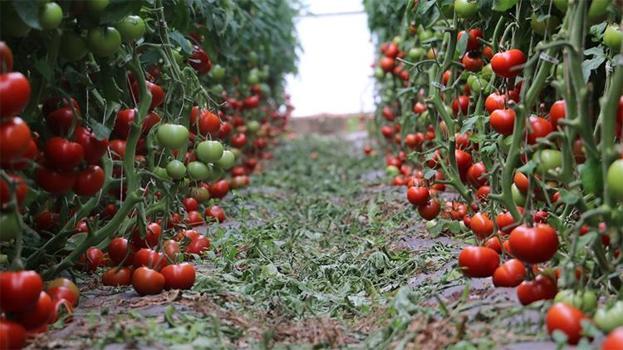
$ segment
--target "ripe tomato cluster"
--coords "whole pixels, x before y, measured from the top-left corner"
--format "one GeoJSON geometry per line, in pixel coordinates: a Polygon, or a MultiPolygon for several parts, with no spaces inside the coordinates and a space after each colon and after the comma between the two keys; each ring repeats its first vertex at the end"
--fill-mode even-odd
{"type": "MultiPolygon", "coordinates": [[[[518,301],[524,305],[555,300],[545,316],[548,332],[562,331],[570,344],[576,344],[584,333],[581,320],[591,320],[605,335],[623,324],[623,319],[614,317],[614,301],[623,283],[620,273],[623,232],[621,131],[623,114],[623,69],[619,64],[621,52],[621,12],[611,0],[597,0],[572,3],[564,0],[543,4],[514,1],[495,2],[456,0],[441,2],[435,7],[424,1],[387,3],[385,8],[370,6],[370,27],[380,40],[375,72],[379,101],[375,115],[380,149],[385,153],[386,169],[393,185],[406,187],[406,197],[424,220],[431,220],[456,234],[457,221],[463,232],[471,232],[470,243],[459,252],[458,267],[469,278],[491,278],[494,287],[515,288],[518,301]],[[581,53],[598,55],[591,66],[581,53]],[[598,306],[598,289],[606,302],[598,306]]],[[[615,344],[620,334],[613,331],[610,339],[615,344]]],[[[373,148],[369,145],[364,153],[371,154],[373,148]]]]}
{"type": "Polygon", "coordinates": [[[276,32],[294,26],[292,5],[282,1],[260,9],[241,3],[195,2],[183,21],[171,14],[180,12],[176,2],[88,0],[82,1],[0,2],[0,269],[0,348],[22,348],[27,334],[44,331],[63,309],[68,313],[77,305],[79,292],[73,282],[52,280],[67,268],[100,275],[104,286],[133,286],[138,295],[155,294],[165,289],[192,289],[198,270],[187,258],[204,255],[211,247],[207,227],[227,220],[223,204],[230,192],[250,185],[250,175],[262,170],[262,160],[269,159],[293,109],[284,90],[285,75],[295,70],[297,40],[276,32]],[[229,20],[223,23],[220,16],[225,14],[229,20]]]}

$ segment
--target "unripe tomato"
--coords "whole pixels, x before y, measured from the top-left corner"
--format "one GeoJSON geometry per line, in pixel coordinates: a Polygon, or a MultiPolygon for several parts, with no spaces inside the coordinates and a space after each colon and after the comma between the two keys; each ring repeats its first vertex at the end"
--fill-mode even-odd
{"type": "Polygon", "coordinates": [[[114,55],[119,49],[121,45],[121,35],[117,29],[113,27],[97,27],[89,30],[87,36],[87,41],[89,49],[95,56],[102,57],[108,57],[114,55]]]}
{"type": "Polygon", "coordinates": [[[43,30],[49,30],[54,29],[58,27],[62,21],[63,13],[62,9],[58,3],[54,2],[49,2],[42,5],[39,10],[39,22],[43,30]]]}
{"type": "Polygon", "coordinates": [[[142,38],[146,30],[145,21],[139,16],[133,15],[129,15],[124,18],[117,23],[116,28],[120,33],[124,41],[128,42],[136,40],[142,38]]]}

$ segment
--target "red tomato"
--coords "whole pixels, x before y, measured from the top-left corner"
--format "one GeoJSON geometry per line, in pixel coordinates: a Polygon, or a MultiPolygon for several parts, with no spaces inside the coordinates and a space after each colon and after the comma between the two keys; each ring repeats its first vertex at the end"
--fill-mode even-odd
{"type": "Polygon", "coordinates": [[[65,300],[73,306],[77,305],[79,300],[79,296],[72,288],[65,286],[57,286],[55,287],[51,287],[47,289],[47,293],[49,294],[53,301],[65,300]]]}
{"type": "Polygon", "coordinates": [[[440,212],[441,208],[440,203],[435,199],[431,199],[425,204],[419,205],[418,208],[418,212],[423,219],[427,220],[431,220],[437,217],[437,216],[440,212]]]}
{"type": "MultiPolygon", "coordinates": [[[[483,246],[491,249],[495,251],[499,254],[501,254],[503,250],[502,248],[502,244],[499,238],[495,236],[490,238],[486,241],[485,242],[483,246]]],[[[469,219],[470,223],[471,223],[471,218],[469,219]]]]}
{"type": "Polygon", "coordinates": [[[30,309],[13,315],[15,320],[25,327],[28,331],[48,324],[51,318],[53,311],[53,302],[51,297],[45,292],[41,291],[39,295],[38,300],[34,306],[30,309]]]}
{"type": "Polygon", "coordinates": [[[251,109],[256,108],[259,106],[260,100],[260,96],[258,95],[253,95],[248,97],[243,100],[243,107],[247,109],[251,109]]]}
{"type": "Polygon", "coordinates": [[[136,268],[145,266],[155,270],[160,271],[167,263],[167,259],[163,254],[148,248],[140,248],[134,255],[134,266],[136,268]]]}
{"type": "Polygon", "coordinates": [[[490,113],[498,109],[505,109],[506,105],[506,97],[505,95],[501,95],[496,92],[493,92],[486,98],[485,103],[485,109],[490,113]]]}
{"type": "Polygon", "coordinates": [[[389,72],[393,70],[395,65],[395,60],[392,58],[388,57],[384,56],[386,57],[382,57],[379,62],[379,65],[384,72],[389,72]]]}
{"type": "Polygon", "coordinates": [[[187,224],[191,226],[195,226],[204,224],[204,221],[199,211],[191,211],[187,213],[186,221],[187,224]]]}
{"type": "Polygon", "coordinates": [[[526,274],[525,266],[520,260],[516,259],[510,259],[501,265],[494,271],[493,278],[493,282],[494,286],[499,287],[516,287],[523,282],[526,274]]]}
{"type": "Polygon", "coordinates": [[[415,187],[410,187],[407,191],[407,198],[410,203],[414,205],[424,205],[429,202],[430,197],[430,193],[427,187],[417,187],[413,186],[415,187]]]}
{"type": "Polygon", "coordinates": [[[12,51],[8,45],[3,41],[0,41],[0,73],[4,73],[11,72],[13,69],[13,56],[12,51]]]}
{"type": "Polygon", "coordinates": [[[555,282],[549,277],[543,275],[539,275],[532,281],[525,281],[518,285],[516,290],[518,299],[522,305],[527,305],[540,300],[549,300],[554,298],[558,290],[555,282]]]}
{"type": "Polygon", "coordinates": [[[550,116],[549,120],[552,125],[553,128],[556,129],[558,125],[558,121],[566,117],[566,104],[564,100],[558,100],[551,106],[550,111],[550,116]]]}
{"type": "Polygon", "coordinates": [[[207,53],[199,46],[195,45],[193,49],[192,53],[188,60],[189,65],[192,67],[201,75],[207,74],[212,68],[212,63],[207,53]]]}
{"type": "Polygon", "coordinates": [[[86,265],[88,271],[93,271],[100,267],[105,266],[106,262],[105,256],[102,250],[96,247],[89,247],[86,252],[86,265]]]}
{"type": "MultiPolygon", "coordinates": [[[[2,158],[0,155],[0,168],[6,169],[19,170],[23,170],[31,166],[31,162],[30,161],[34,160],[39,154],[38,148],[36,142],[31,138],[25,151],[20,156],[7,158],[2,158]]],[[[0,145],[2,142],[0,139],[0,145]]]]}
{"type": "Polygon", "coordinates": [[[470,223],[470,228],[479,239],[484,239],[493,233],[493,221],[489,218],[487,214],[479,212],[472,216],[470,223]]]}
{"type": "Polygon", "coordinates": [[[72,188],[77,178],[77,174],[73,172],[66,172],[53,170],[43,167],[39,167],[36,171],[36,181],[39,186],[46,191],[55,194],[63,194],[69,192],[72,188]]]}
{"type": "Polygon", "coordinates": [[[127,267],[121,267],[119,268],[113,267],[103,273],[102,277],[102,281],[104,285],[109,286],[121,286],[130,285],[132,280],[132,271],[127,267]]]}
{"type": "Polygon", "coordinates": [[[34,271],[25,271],[13,272],[8,271],[4,272],[0,272],[0,289],[3,293],[0,293],[0,309],[6,312],[21,312],[32,308],[38,302],[43,286],[43,282],[39,274],[34,271]]]}
{"type": "Polygon", "coordinates": [[[527,60],[525,56],[521,50],[517,49],[510,49],[510,50],[502,52],[497,53],[492,57],[491,62],[491,66],[496,75],[506,78],[512,78],[520,74],[522,70],[522,66],[527,60]]]}
{"type": "Polygon", "coordinates": [[[490,115],[490,119],[489,119],[491,127],[497,132],[505,136],[509,136],[513,133],[514,123],[516,116],[515,110],[508,108],[510,109],[498,109],[493,111],[490,115]]]}
{"type": "Polygon", "coordinates": [[[195,211],[199,209],[199,203],[195,198],[189,197],[187,197],[183,199],[183,204],[186,211],[195,211]]]}
{"type": "Polygon", "coordinates": [[[218,223],[225,221],[225,214],[224,210],[220,207],[216,205],[206,208],[205,213],[206,218],[209,217],[215,219],[218,223]]]}
{"type": "Polygon", "coordinates": [[[74,112],[71,106],[64,106],[54,111],[53,111],[46,115],[46,123],[49,129],[58,135],[63,135],[67,133],[70,129],[75,117],[74,112]]]}
{"type": "Polygon", "coordinates": [[[215,114],[207,110],[202,110],[198,120],[198,125],[200,134],[206,136],[204,135],[213,134],[219,132],[221,126],[221,121],[219,117],[215,114]]]}
{"type": "Polygon", "coordinates": [[[133,264],[134,258],[132,250],[131,250],[127,239],[122,237],[117,237],[112,239],[108,246],[108,251],[109,257],[111,261],[114,265],[119,265],[123,263],[123,265],[129,265],[133,264]]]}
{"type": "Polygon", "coordinates": [[[127,140],[131,127],[134,123],[137,113],[137,109],[123,109],[118,112],[116,117],[114,126],[113,131],[114,134],[121,139],[127,140]]]}
{"type": "Polygon", "coordinates": [[[471,51],[463,55],[463,56],[461,60],[462,65],[463,65],[465,70],[475,72],[477,72],[481,70],[484,64],[484,63],[480,57],[480,54],[473,51],[471,51]]]}
{"type": "Polygon", "coordinates": [[[484,201],[485,200],[489,197],[491,190],[490,186],[484,185],[485,186],[481,186],[477,189],[476,196],[477,198],[484,201]]]}
{"type": "Polygon", "coordinates": [[[209,249],[210,245],[210,240],[206,237],[202,235],[200,235],[195,238],[190,240],[191,241],[186,248],[186,253],[191,254],[201,254],[209,249]]]}
{"type": "Polygon", "coordinates": [[[397,57],[399,52],[399,48],[395,43],[391,42],[392,43],[387,44],[383,52],[384,53],[386,57],[392,58],[396,58],[397,57]]]}
{"type": "Polygon", "coordinates": [[[577,344],[582,336],[582,326],[581,321],[587,318],[582,311],[572,306],[562,303],[556,303],[550,307],[546,315],[545,321],[549,335],[551,334],[556,330],[561,331],[567,335],[567,340],[569,344],[577,344]]]}
{"type": "Polygon", "coordinates": [[[103,185],[105,180],[104,170],[100,167],[96,165],[92,165],[78,173],[73,189],[75,193],[81,196],[92,196],[98,192],[99,192],[103,185]]]}
{"type": "Polygon", "coordinates": [[[623,326],[617,328],[610,332],[603,342],[602,345],[601,350],[618,350],[623,349],[623,326]]]}
{"type": "Polygon", "coordinates": [[[5,162],[16,160],[28,150],[32,139],[30,129],[26,123],[20,117],[11,117],[13,118],[4,119],[0,124],[0,158],[5,162]]]}
{"type": "Polygon", "coordinates": [[[122,140],[111,140],[109,144],[109,148],[113,154],[113,159],[122,159],[125,157],[126,149],[126,141],[122,140]]]}
{"type": "Polygon", "coordinates": [[[247,138],[245,134],[243,133],[239,133],[232,136],[231,141],[232,146],[233,146],[237,148],[241,148],[246,144],[247,140],[247,138]]]}
{"type": "Polygon", "coordinates": [[[210,185],[209,190],[211,197],[220,199],[226,196],[229,191],[229,185],[227,181],[225,180],[221,180],[217,182],[210,185]]]}
{"type": "Polygon", "coordinates": [[[486,172],[486,168],[483,162],[479,162],[470,166],[467,171],[466,178],[469,183],[476,188],[483,186],[487,183],[486,172]]]}
{"type": "Polygon", "coordinates": [[[458,262],[461,269],[466,276],[474,278],[482,278],[491,276],[499,265],[499,256],[497,252],[490,248],[484,247],[466,246],[468,247],[463,248],[459,255],[458,262]]]}
{"type": "Polygon", "coordinates": [[[384,106],[382,110],[382,114],[385,119],[391,122],[392,121],[395,119],[395,114],[391,107],[389,106],[384,106]]]}
{"type": "Polygon", "coordinates": [[[496,223],[499,230],[506,234],[510,234],[514,227],[515,222],[511,213],[509,212],[505,212],[498,214],[496,217],[496,223]]]}
{"type": "Polygon", "coordinates": [[[509,240],[512,254],[523,261],[534,264],[546,262],[554,256],[558,248],[558,237],[555,229],[546,224],[537,224],[536,226],[530,227],[523,225],[517,227],[511,232],[509,240]]]}
{"type": "Polygon", "coordinates": [[[145,117],[143,121],[141,130],[142,130],[143,135],[147,135],[148,132],[157,124],[161,121],[161,119],[159,115],[154,112],[151,112],[145,117]]]}
{"type": "Polygon", "coordinates": [[[160,293],[163,289],[165,284],[165,279],[163,275],[157,271],[146,267],[139,267],[133,272],[132,277],[132,284],[134,288],[139,295],[151,295],[160,293]]]}
{"type": "Polygon", "coordinates": [[[466,47],[468,51],[471,51],[476,50],[480,47],[480,43],[479,39],[483,37],[483,35],[482,31],[478,28],[473,28],[475,29],[471,29],[468,31],[461,31],[459,32],[457,37],[457,41],[460,40],[463,35],[466,34],[468,35],[467,47],[466,47]]]}
{"type": "Polygon", "coordinates": [[[0,207],[2,207],[10,202],[12,195],[10,188],[10,185],[14,186],[15,193],[15,197],[17,201],[18,205],[21,205],[25,199],[28,192],[28,187],[24,179],[17,175],[7,175],[10,179],[10,183],[7,183],[4,179],[0,178],[0,207]]]}
{"type": "Polygon", "coordinates": [[[522,193],[526,193],[528,191],[529,187],[529,179],[526,175],[519,171],[516,171],[514,175],[514,180],[513,178],[514,183],[517,187],[522,193]]]}
{"type": "Polygon", "coordinates": [[[546,119],[540,117],[532,116],[529,119],[529,124],[528,137],[527,139],[529,144],[535,144],[538,138],[545,137],[555,130],[550,122],[546,119]]]}
{"type": "Polygon", "coordinates": [[[88,164],[99,164],[102,156],[105,154],[108,148],[108,140],[98,140],[94,134],[89,130],[83,127],[77,126],[74,132],[73,140],[78,143],[83,147],[84,151],[84,158],[88,164]]]}
{"type": "Polygon", "coordinates": [[[60,287],[66,288],[69,292],[70,296],[68,298],[75,302],[72,304],[76,306],[80,296],[80,292],[78,288],[74,282],[66,278],[57,278],[53,280],[46,283],[46,292],[54,299],[59,299],[55,297],[65,293],[57,293],[59,292],[54,293],[50,292],[55,288],[60,287]]]}
{"type": "Polygon", "coordinates": [[[26,331],[24,327],[18,323],[8,320],[4,318],[0,318],[0,349],[5,350],[17,349],[21,349],[25,346],[26,342],[26,331]]]}
{"type": "Polygon", "coordinates": [[[461,176],[465,175],[468,169],[471,167],[472,163],[472,159],[471,154],[465,151],[456,148],[455,153],[455,158],[459,172],[460,172],[461,176]]]}
{"type": "Polygon", "coordinates": [[[453,100],[452,107],[453,113],[456,117],[459,113],[459,110],[462,115],[467,115],[468,113],[469,108],[470,100],[469,96],[463,95],[462,95],[455,99],[453,100]]]}
{"type": "Polygon", "coordinates": [[[49,165],[60,170],[71,170],[81,163],[84,158],[84,148],[79,143],[70,141],[60,137],[53,137],[46,142],[44,150],[46,159],[49,165]]]}
{"type": "MultiPolygon", "coordinates": [[[[156,84],[146,80],[145,83],[148,91],[152,97],[151,103],[149,109],[150,111],[156,108],[161,105],[164,101],[164,95],[165,95],[164,91],[160,86],[156,84]]],[[[132,96],[135,102],[139,102],[140,90],[137,82],[134,82],[131,87],[132,96]]]]}
{"type": "Polygon", "coordinates": [[[163,242],[163,250],[165,257],[171,261],[176,261],[177,257],[180,252],[180,248],[179,243],[174,240],[167,240],[163,242]]]}
{"type": "Polygon", "coordinates": [[[163,268],[161,272],[165,279],[165,289],[191,289],[195,281],[195,268],[192,264],[188,263],[181,263],[179,264],[169,265],[163,268]]]}
{"type": "Polygon", "coordinates": [[[22,73],[16,72],[0,74],[0,117],[3,118],[15,116],[21,112],[26,106],[29,100],[31,92],[30,84],[27,78],[22,73]]]}

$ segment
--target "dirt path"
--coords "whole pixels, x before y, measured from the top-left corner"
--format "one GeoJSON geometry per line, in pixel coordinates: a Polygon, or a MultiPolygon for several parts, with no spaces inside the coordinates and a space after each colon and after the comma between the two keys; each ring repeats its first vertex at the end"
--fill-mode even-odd
{"type": "MultiPolygon", "coordinates": [[[[383,161],[376,157],[364,158],[359,142],[307,136],[285,144],[262,174],[253,178],[250,189],[235,193],[223,203],[229,219],[226,223],[205,228],[213,242],[213,251],[199,263],[198,279],[193,291],[172,291],[151,297],[140,297],[130,288],[107,288],[87,277],[82,285],[83,297],[72,322],[48,333],[34,343],[31,348],[100,348],[113,349],[136,348],[155,349],[286,348],[346,347],[350,348],[481,349],[543,338],[542,327],[535,323],[534,311],[518,306],[512,290],[492,289],[490,280],[480,280],[467,287],[456,267],[456,253],[466,237],[430,236],[414,210],[405,204],[403,189],[386,186],[383,173],[375,171],[383,161]]],[[[524,343],[513,347],[530,349],[546,347],[545,343],[524,343]]]]}

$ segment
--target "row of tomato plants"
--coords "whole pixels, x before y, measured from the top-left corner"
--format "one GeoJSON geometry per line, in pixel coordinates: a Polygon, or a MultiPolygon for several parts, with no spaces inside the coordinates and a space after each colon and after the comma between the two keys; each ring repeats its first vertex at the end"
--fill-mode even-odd
{"type": "MultiPolygon", "coordinates": [[[[602,349],[623,349],[622,237],[623,163],[620,146],[623,122],[623,65],[620,3],[609,0],[576,1],[560,0],[495,0],[389,1],[365,0],[370,28],[378,41],[379,53],[374,74],[378,81],[376,123],[392,184],[407,187],[406,199],[416,207],[423,220],[440,220],[445,225],[429,225],[431,229],[442,226],[452,232],[471,231],[474,244],[464,247],[457,257],[459,267],[467,278],[491,278],[495,287],[515,288],[520,303],[544,305],[546,329],[558,341],[575,344],[606,336],[602,349]]],[[[363,151],[371,153],[371,145],[363,151]]]]}
{"type": "Polygon", "coordinates": [[[285,75],[295,70],[296,48],[293,21],[296,10],[291,2],[281,0],[188,2],[181,0],[103,0],[69,1],[27,0],[0,3],[0,244],[0,349],[23,348],[29,336],[45,332],[60,316],[67,317],[78,304],[80,293],[67,271],[102,272],[102,284],[112,286],[132,285],[139,295],[158,294],[164,289],[191,289],[196,279],[196,267],[187,258],[208,252],[211,240],[205,233],[207,225],[227,219],[219,203],[231,190],[249,185],[249,175],[259,168],[258,161],[272,157],[270,148],[284,128],[292,108],[283,89],[285,75]]]}

